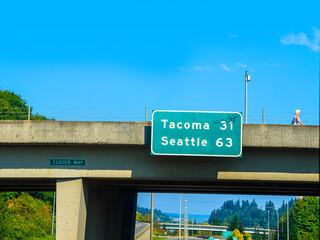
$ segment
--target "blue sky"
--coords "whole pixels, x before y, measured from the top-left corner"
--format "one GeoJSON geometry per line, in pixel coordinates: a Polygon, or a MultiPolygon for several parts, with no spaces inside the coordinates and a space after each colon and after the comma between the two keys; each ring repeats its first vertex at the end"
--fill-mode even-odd
{"type": "MultiPolygon", "coordinates": [[[[239,199],[240,201],[245,200],[251,201],[255,200],[259,208],[265,209],[265,205],[267,201],[272,201],[277,209],[281,207],[284,200],[286,202],[296,198],[293,196],[285,196],[249,195],[237,195],[215,194],[186,194],[188,214],[197,215],[209,215],[214,209],[218,209],[222,206],[224,201],[231,200],[236,201],[239,199]]],[[[171,193],[162,194],[164,193],[154,193],[154,207],[166,213],[179,213],[179,194],[171,193]]],[[[151,193],[139,193],[138,198],[138,204],[142,207],[151,208],[151,193]]],[[[184,200],[184,194],[181,194],[181,203],[182,212],[183,214],[184,200]]]]}
{"type": "MultiPolygon", "coordinates": [[[[283,123],[290,122],[295,108],[301,109],[301,121],[305,120],[307,124],[316,124],[319,110],[319,53],[320,25],[318,15],[319,1],[311,1],[303,4],[299,1],[168,1],[93,1],[89,3],[84,1],[26,2],[22,1],[14,2],[7,1],[0,4],[0,86],[4,89],[10,89],[22,95],[35,110],[54,117],[53,108],[84,109],[135,109],[143,111],[146,106],[150,109],[206,110],[231,111],[244,111],[244,71],[248,70],[252,80],[248,85],[248,123],[260,121],[262,108],[266,113],[266,119],[274,123],[283,123]]],[[[60,120],[69,120],[66,115],[60,120]]],[[[82,120],[100,120],[93,118],[82,120]]]]}
{"type": "Polygon", "coordinates": [[[266,122],[286,124],[291,122],[296,108],[301,109],[301,121],[307,124],[319,124],[319,54],[320,24],[319,17],[320,1],[308,1],[75,1],[1,1],[0,6],[0,88],[21,94],[36,111],[59,120],[114,120],[102,118],[107,114],[114,111],[122,113],[120,120],[143,120],[144,108],[171,110],[244,111],[244,71],[248,71],[251,77],[248,87],[248,123],[260,123],[262,108],[266,113],[266,122]],[[128,113],[139,113],[132,116],[128,113]]]}

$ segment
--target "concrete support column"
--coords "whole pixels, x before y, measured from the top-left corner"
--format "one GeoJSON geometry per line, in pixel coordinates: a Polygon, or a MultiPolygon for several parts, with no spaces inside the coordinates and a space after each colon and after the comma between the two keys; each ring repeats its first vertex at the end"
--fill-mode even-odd
{"type": "Polygon", "coordinates": [[[56,190],[57,194],[57,202],[56,207],[57,211],[56,220],[56,239],[63,240],[81,240],[85,239],[85,234],[87,211],[87,189],[83,179],[69,179],[67,180],[57,180],[57,186],[56,190]]]}

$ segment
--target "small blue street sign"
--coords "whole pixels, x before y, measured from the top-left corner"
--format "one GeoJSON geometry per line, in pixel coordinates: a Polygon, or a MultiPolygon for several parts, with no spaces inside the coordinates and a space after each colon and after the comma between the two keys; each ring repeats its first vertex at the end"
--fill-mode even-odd
{"type": "Polygon", "coordinates": [[[75,167],[77,166],[82,167],[86,165],[86,160],[82,159],[50,159],[49,161],[49,165],[52,166],[70,166],[75,167]]]}

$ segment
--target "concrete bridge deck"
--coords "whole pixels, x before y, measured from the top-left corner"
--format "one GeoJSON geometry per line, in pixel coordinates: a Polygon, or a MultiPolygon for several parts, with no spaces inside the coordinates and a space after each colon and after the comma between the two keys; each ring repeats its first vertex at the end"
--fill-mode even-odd
{"type": "Polygon", "coordinates": [[[0,191],[25,190],[41,191],[48,190],[57,191],[57,239],[133,239],[137,192],[142,191],[173,192],[259,194],[292,195],[319,195],[319,126],[261,125],[243,125],[243,158],[190,157],[156,156],[150,155],[150,122],[69,122],[47,121],[0,121],[0,191]],[[53,158],[58,159],[84,159],[87,164],[83,166],[51,166],[48,161],[53,158]]]}

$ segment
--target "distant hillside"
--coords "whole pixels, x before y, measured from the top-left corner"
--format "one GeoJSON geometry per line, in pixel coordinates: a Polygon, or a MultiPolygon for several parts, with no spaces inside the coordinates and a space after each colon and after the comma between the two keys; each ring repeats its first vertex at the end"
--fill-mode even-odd
{"type": "MultiPolygon", "coordinates": [[[[160,223],[165,222],[169,223],[173,220],[169,217],[171,216],[165,215],[167,214],[162,213],[160,209],[154,209],[154,221],[160,220],[159,221],[160,223]]],[[[135,210],[143,215],[141,216],[145,216],[148,212],[149,216],[151,214],[151,210],[150,209],[137,206],[137,210],[135,210]]]]}
{"type": "MultiPolygon", "coordinates": [[[[237,214],[239,218],[242,222],[244,227],[252,227],[267,228],[268,222],[268,216],[267,211],[269,211],[269,215],[270,227],[276,228],[277,217],[276,212],[273,208],[274,208],[274,203],[271,201],[265,203],[266,210],[259,208],[255,200],[254,199],[251,203],[247,200],[241,200],[243,201],[237,200],[235,203],[232,199],[224,202],[221,208],[212,211],[208,220],[209,224],[220,225],[227,225],[230,221],[233,216],[237,214]],[[272,208],[266,208],[270,206],[272,208]]],[[[286,213],[287,205],[283,202],[281,208],[277,209],[279,214],[279,218],[286,213]]],[[[288,203],[290,208],[294,206],[294,200],[292,200],[288,203]]]]}

